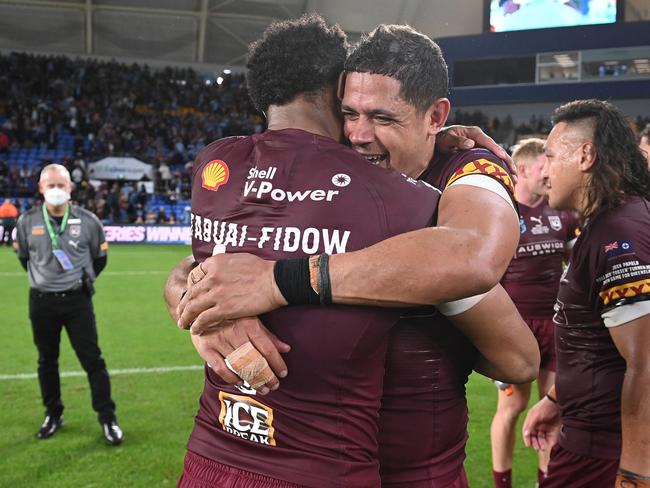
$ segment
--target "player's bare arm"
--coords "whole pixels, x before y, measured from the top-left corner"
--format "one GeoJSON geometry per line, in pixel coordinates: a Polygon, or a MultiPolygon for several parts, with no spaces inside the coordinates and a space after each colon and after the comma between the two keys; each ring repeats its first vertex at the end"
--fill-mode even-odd
{"type": "Polygon", "coordinates": [[[518,219],[511,206],[493,191],[459,184],[445,190],[441,198],[438,226],[397,236],[357,252],[332,256],[330,266],[333,299],[337,304],[426,304],[447,302],[489,291],[499,282],[513,255],[519,236],[518,219]]]}
{"type": "Polygon", "coordinates": [[[463,313],[449,317],[450,321],[468,337],[481,354],[474,367],[476,371],[492,379],[509,383],[527,383],[533,381],[539,373],[540,353],[534,335],[521,317],[514,304],[501,285],[497,285],[477,304],[463,313]]]}
{"type": "Polygon", "coordinates": [[[620,469],[645,477],[650,477],[650,415],[650,353],[650,313],[637,319],[616,327],[610,327],[609,331],[616,346],[626,362],[626,370],[622,390],[621,418],[622,424],[622,447],[620,469]]]}
{"type": "MultiPolygon", "coordinates": [[[[518,219],[510,204],[492,191],[465,185],[457,185],[446,190],[441,199],[438,226],[399,235],[363,250],[331,256],[329,265],[333,303],[356,305],[403,306],[443,303],[489,291],[498,283],[513,255],[519,236],[518,219]]],[[[273,272],[273,262],[245,254],[215,255],[202,264],[206,277],[186,294],[178,308],[179,326],[199,333],[224,320],[259,315],[285,305],[286,301],[275,283],[273,272]]]]}

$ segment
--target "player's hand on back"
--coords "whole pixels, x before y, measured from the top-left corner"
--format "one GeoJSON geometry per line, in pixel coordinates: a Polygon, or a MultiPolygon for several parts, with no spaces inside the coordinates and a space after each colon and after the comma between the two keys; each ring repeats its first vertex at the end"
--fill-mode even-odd
{"type": "Polygon", "coordinates": [[[500,146],[480,128],[476,126],[472,126],[453,125],[445,128],[440,132],[436,138],[436,150],[445,153],[450,153],[460,149],[464,150],[471,149],[475,147],[483,147],[493,153],[507,163],[516,181],[516,165],[505,149],[500,146]]]}
{"type": "Polygon", "coordinates": [[[201,335],[193,334],[192,339],[194,346],[199,354],[219,377],[228,383],[235,385],[243,385],[242,378],[251,383],[257,378],[263,378],[265,382],[261,385],[254,385],[259,394],[265,394],[279,387],[279,378],[285,377],[288,371],[286,364],[280,354],[289,352],[290,346],[280,340],[264,326],[258,318],[252,317],[232,321],[217,328],[212,329],[201,335]],[[247,354],[235,362],[233,353],[239,350],[246,350],[247,354]],[[226,357],[231,364],[232,370],[226,365],[226,357]]]}
{"type": "Polygon", "coordinates": [[[560,423],[560,410],[557,404],[551,402],[548,398],[544,397],[535,405],[529,410],[522,427],[523,440],[527,447],[531,447],[537,451],[550,449],[555,445],[559,437],[560,423]]]}
{"type": "Polygon", "coordinates": [[[210,257],[193,270],[187,283],[191,285],[177,308],[178,326],[184,329],[191,329],[192,334],[200,334],[229,320],[260,315],[287,304],[275,283],[273,271],[274,262],[265,260],[250,254],[241,253],[239,254],[221,254],[210,257]]]}

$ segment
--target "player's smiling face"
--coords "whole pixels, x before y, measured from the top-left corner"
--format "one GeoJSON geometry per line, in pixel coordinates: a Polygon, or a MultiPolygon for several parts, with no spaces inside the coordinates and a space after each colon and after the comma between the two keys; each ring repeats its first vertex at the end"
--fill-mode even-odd
{"type": "Polygon", "coordinates": [[[423,114],[400,96],[401,83],[395,79],[382,75],[355,72],[347,75],[342,103],[342,109],[344,120],[344,133],[354,149],[374,164],[399,171],[412,177],[418,177],[427,167],[432,157],[435,141],[435,135],[440,128],[431,122],[433,106],[423,114]]]}

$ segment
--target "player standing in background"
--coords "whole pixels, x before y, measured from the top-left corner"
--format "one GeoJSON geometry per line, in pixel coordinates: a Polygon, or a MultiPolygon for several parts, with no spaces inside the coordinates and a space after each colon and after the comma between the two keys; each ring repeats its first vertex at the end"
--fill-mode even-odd
{"type": "MultiPolygon", "coordinates": [[[[522,141],[514,148],[513,158],[517,167],[518,181],[515,187],[515,194],[520,210],[520,240],[516,253],[501,282],[536,337],[540,351],[541,361],[537,385],[541,399],[554,383],[556,366],[553,312],[562,271],[562,263],[575,238],[578,221],[571,213],[555,210],[549,207],[545,179],[542,174],[546,158],[544,152],[544,139],[528,139],[522,141]]],[[[499,384],[497,409],[491,427],[492,460],[495,488],[511,488],[512,466],[516,424],[520,415],[525,409],[530,398],[531,384],[511,385],[499,384]]],[[[540,481],[547,471],[549,452],[542,449],[539,453],[538,478],[540,481]]]]}
{"type": "Polygon", "coordinates": [[[628,122],[619,110],[609,103],[596,100],[580,100],[560,106],[554,113],[554,126],[544,147],[548,161],[543,174],[548,177],[549,203],[552,208],[578,211],[585,223],[571,253],[569,265],[562,277],[555,310],[557,362],[556,386],[529,411],[523,427],[524,443],[537,449],[553,445],[559,439],[551,452],[548,475],[541,483],[541,488],[622,488],[650,486],[650,327],[650,173],[628,122]]]}

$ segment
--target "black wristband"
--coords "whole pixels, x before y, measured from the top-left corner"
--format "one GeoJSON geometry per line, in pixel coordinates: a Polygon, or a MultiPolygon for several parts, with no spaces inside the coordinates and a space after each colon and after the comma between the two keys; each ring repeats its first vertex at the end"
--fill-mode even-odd
{"type": "Polygon", "coordinates": [[[549,399],[552,403],[557,404],[557,399],[554,398],[548,393],[545,395],[547,399],[549,399]]]}
{"type": "Polygon", "coordinates": [[[331,284],[329,270],[329,254],[324,253],[319,257],[318,268],[318,283],[320,303],[322,305],[332,305],[332,299],[331,284]]]}
{"type": "Polygon", "coordinates": [[[309,263],[309,257],[304,258],[290,259],[284,259],[276,261],[274,267],[274,276],[276,284],[286,301],[291,305],[320,304],[319,296],[313,289],[310,282],[309,263]]]}

